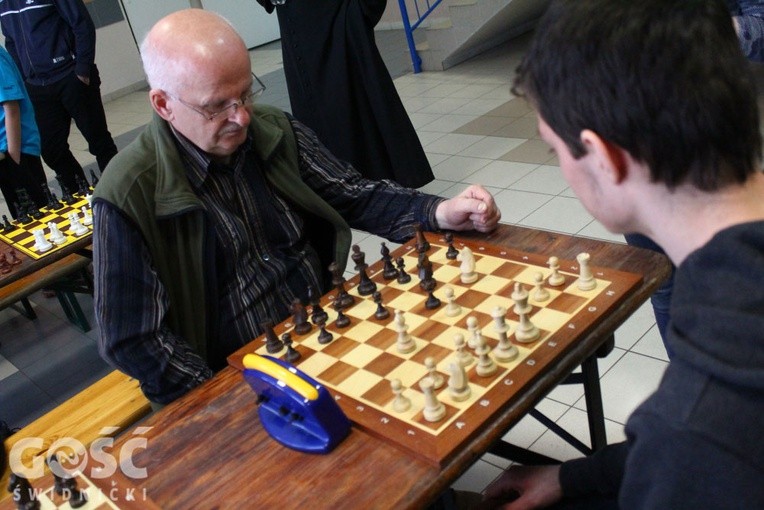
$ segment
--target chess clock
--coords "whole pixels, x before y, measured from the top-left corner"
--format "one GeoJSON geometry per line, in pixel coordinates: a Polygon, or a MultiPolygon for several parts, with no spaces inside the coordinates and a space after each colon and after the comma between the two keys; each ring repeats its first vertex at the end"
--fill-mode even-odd
{"type": "Polygon", "coordinates": [[[325,387],[293,366],[281,360],[268,356],[248,353],[243,359],[244,370],[243,375],[258,397],[258,413],[264,428],[277,441],[287,447],[306,453],[328,453],[349,434],[351,423],[325,387]]]}

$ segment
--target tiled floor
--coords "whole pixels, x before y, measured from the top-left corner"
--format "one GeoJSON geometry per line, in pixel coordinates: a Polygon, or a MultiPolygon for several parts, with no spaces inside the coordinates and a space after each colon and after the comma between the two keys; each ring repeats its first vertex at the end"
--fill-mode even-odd
{"type": "MultiPolygon", "coordinates": [[[[451,197],[471,183],[483,183],[495,194],[504,222],[621,242],[621,238],[605,231],[583,208],[566,185],[546,145],[537,138],[534,117],[525,103],[510,94],[510,78],[528,38],[510,42],[444,72],[410,74],[405,45],[395,33],[377,37],[397,86],[434,169],[436,179],[422,190],[451,197]]],[[[109,370],[98,358],[95,346],[97,330],[84,334],[66,322],[56,301],[35,294],[32,299],[40,317],[32,323],[11,310],[0,311],[0,418],[14,427],[22,426],[109,370]]],[[[623,438],[623,425],[630,412],[655,388],[668,362],[649,305],[645,305],[616,333],[616,349],[600,363],[608,439],[615,442],[623,438]]],[[[542,412],[566,427],[578,438],[588,443],[583,393],[579,387],[562,387],[551,392],[538,407],[542,412]]],[[[145,93],[138,92],[106,104],[110,130],[124,142],[151,117],[145,93]]],[[[289,109],[278,43],[252,51],[254,69],[268,87],[261,101],[289,109]]],[[[563,460],[579,454],[531,418],[525,418],[507,434],[513,443],[563,460]]],[[[480,491],[508,465],[506,461],[487,454],[456,483],[456,488],[480,491]]],[[[93,161],[80,134],[74,132],[70,142],[83,165],[93,161]]],[[[353,239],[369,254],[379,250],[379,239],[356,232],[353,239]]],[[[92,298],[79,298],[88,316],[93,323],[92,298]]]]}

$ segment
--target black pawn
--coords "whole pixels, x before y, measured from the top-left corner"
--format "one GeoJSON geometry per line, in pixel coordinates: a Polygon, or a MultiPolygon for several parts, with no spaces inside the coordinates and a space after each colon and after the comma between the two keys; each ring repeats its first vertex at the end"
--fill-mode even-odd
{"type": "Polygon", "coordinates": [[[268,353],[273,354],[277,353],[283,349],[283,345],[277,336],[270,322],[266,322],[261,324],[262,329],[263,328],[266,340],[266,348],[268,353]]]}
{"type": "Polygon", "coordinates": [[[446,258],[450,260],[456,260],[458,255],[458,251],[453,245],[453,234],[447,233],[445,237],[448,247],[446,254],[446,258]]]}
{"type": "Polygon", "coordinates": [[[48,463],[54,477],[54,490],[57,495],[67,497],[69,503],[72,508],[78,508],[87,504],[87,497],[82,491],[77,488],[77,482],[73,477],[61,475],[62,469],[57,458],[54,456],[49,459],[48,463]]]}
{"type": "Polygon", "coordinates": [[[7,215],[3,214],[2,216],[3,220],[3,231],[5,232],[9,232],[13,230],[15,228],[7,216],[7,215]]]}
{"type": "Polygon", "coordinates": [[[405,271],[404,261],[403,257],[398,257],[396,260],[398,271],[397,283],[404,284],[411,282],[411,275],[405,271]]]}
{"type": "Polygon", "coordinates": [[[383,320],[389,318],[390,314],[388,310],[384,306],[382,303],[382,297],[381,293],[377,291],[378,292],[374,292],[373,297],[374,302],[377,304],[377,309],[375,313],[375,318],[379,320],[383,320]]]}
{"type": "Polygon", "coordinates": [[[317,339],[320,344],[328,344],[333,340],[333,336],[330,332],[326,330],[325,324],[325,320],[321,320],[318,324],[319,328],[320,328],[320,332],[317,339]]]}
{"type": "Polygon", "coordinates": [[[347,315],[345,315],[343,311],[339,309],[337,318],[335,321],[335,326],[339,328],[344,328],[346,327],[350,324],[350,320],[347,315]]]}
{"type": "Polygon", "coordinates": [[[430,310],[438,308],[441,304],[441,302],[438,298],[434,296],[433,291],[434,290],[429,290],[428,293],[428,297],[425,303],[425,308],[430,310]]]}
{"type": "Polygon", "coordinates": [[[292,339],[290,333],[285,332],[281,338],[284,345],[287,349],[284,359],[289,363],[293,363],[301,358],[301,354],[292,346],[292,339]]]}

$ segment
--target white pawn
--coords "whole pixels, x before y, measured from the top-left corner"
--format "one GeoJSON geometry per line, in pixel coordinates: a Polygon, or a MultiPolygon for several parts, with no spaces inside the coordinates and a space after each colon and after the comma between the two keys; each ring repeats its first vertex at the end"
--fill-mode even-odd
{"type": "Polygon", "coordinates": [[[509,341],[507,333],[509,329],[505,320],[506,310],[502,307],[498,306],[494,308],[491,314],[494,320],[494,328],[499,337],[499,341],[493,352],[494,358],[500,362],[507,362],[516,358],[519,354],[518,348],[509,341]]]}
{"type": "Polygon", "coordinates": [[[497,370],[497,366],[489,354],[490,350],[490,346],[488,346],[484,338],[481,335],[478,339],[478,344],[476,351],[479,357],[476,369],[477,374],[484,377],[494,374],[497,370]]]}
{"type": "Polygon", "coordinates": [[[576,258],[579,265],[579,277],[577,281],[577,287],[581,290],[586,291],[593,290],[596,286],[596,281],[589,266],[590,256],[588,253],[584,252],[579,254],[576,258]]]}
{"type": "Polygon", "coordinates": [[[467,340],[467,344],[469,348],[474,349],[477,347],[477,338],[479,334],[478,321],[475,316],[469,316],[466,321],[468,330],[470,334],[469,338],[467,340]]]}
{"type": "Polygon", "coordinates": [[[83,214],[82,224],[86,226],[92,225],[93,222],[92,215],[86,206],[81,206],[81,210],[83,214]]]}
{"type": "Polygon", "coordinates": [[[536,272],[534,275],[535,288],[533,294],[533,299],[538,302],[542,302],[547,300],[550,298],[550,294],[548,290],[543,286],[544,278],[542,272],[536,272]]]}
{"type": "Polygon", "coordinates": [[[56,245],[61,245],[65,243],[67,239],[63,234],[58,227],[57,223],[53,222],[49,222],[48,226],[50,230],[50,241],[56,245]]]}
{"type": "Polygon", "coordinates": [[[45,234],[43,229],[36,229],[32,231],[35,241],[33,248],[39,253],[43,253],[48,251],[54,246],[45,238],[45,234]]]}
{"type": "Polygon", "coordinates": [[[470,365],[474,360],[473,356],[465,350],[465,343],[464,336],[460,333],[456,333],[454,336],[454,340],[456,352],[456,359],[461,366],[465,367],[470,365]]]}
{"type": "Polygon", "coordinates": [[[465,246],[459,253],[457,256],[457,260],[461,262],[460,268],[461,274],[460,278],[462,283],[474,283],[479,278],[475,270],[475,263],[474,256],[470,248],[465,246]]]}
{"type": "Polygon", "coordinates": [[[466,400],[471,394],[471,389],[469,385],[464,367],[458,363],[453,361],[449,363],[449,369],[450,377],[448,383],[449,394],[453,400],[458,402],[466,400]]]}
{"type": "Polygon", "coordinates": [[[430,422],[436,422],[444,418],[446,412],[445,407],[437,398],[435,394],[432,379],[428,377],[424,377],[419,383],[420,387],[424,394],[425,400],[423,414],[425,419],[430,422]]]}
{"type": "Polygon", "coordinates": [[[403,390],[402,385],[400,380],[396,378],[391,381],[391,387],[392,391],[395,395],[395,398],[393,402],[393,411],[400,413],[407,411],[411,406],[411,402],[409,398],[403,395],[403,390]]]}
{"type": "Polygon", "coordinates": [[[559,273],[559,259],[554,256],[549,258],[547,263],[552,272],[548,279],[548,283],[553,286],[559,286],[565,283],[565,277],[559,273]]]}
{"type": "Polygon", "coordinates": [[[540,332],[538,328],[528,319],[528,314],[532,308],[527,302],[528,298],[528,293],[522,287],[519,282],[516,282],[514,291],[511,297],[515,302],[514,312],[519,316],[519,324],[516,329],[515,334],[516,341],[527,343],[534,341],[539,336],[540,332]]]}
{"type": "Polygon", "coordinates": [[[454,291],[452,287],[446,287],[442,290],[447,300],[447,304],[445,308],[445,315],[449,317],[453,317],[457,316],[461,314],[461,309],[460,305],[455,302],[454,291]]]}
{"type": "Polygon", "coordinates": [[[424,361],[425,366],[428,370],[429,376],[433,381],[433,385],[434,389],[438,389],[442,387],[445,381],[443,376],[437,372],[437,369],[435,361],[433,357],[427,357],[424,361]]]}
{"type": "Polygon", "coordinates": [[[404,354],[411,352],[416,348],[416,344],[413,338],[407,333],[408,327],[406,323],[401,310],[395,310],[395,328],[398,333],[396,347],[397,351],[404,354]]]}

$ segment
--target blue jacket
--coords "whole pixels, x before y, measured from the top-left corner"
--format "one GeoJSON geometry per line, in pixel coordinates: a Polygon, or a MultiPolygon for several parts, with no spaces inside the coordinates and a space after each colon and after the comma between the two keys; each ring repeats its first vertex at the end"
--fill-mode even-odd
{"type": "Polygon", "coordinates": [[[95,59],[95,27],[82,0],[0,0],[0,26],[5,39],[6,48],[16,63],[27,83],[34,85],[44,85],[58,81],[74,71],[79,76],[89,76],[95,59]]]}

